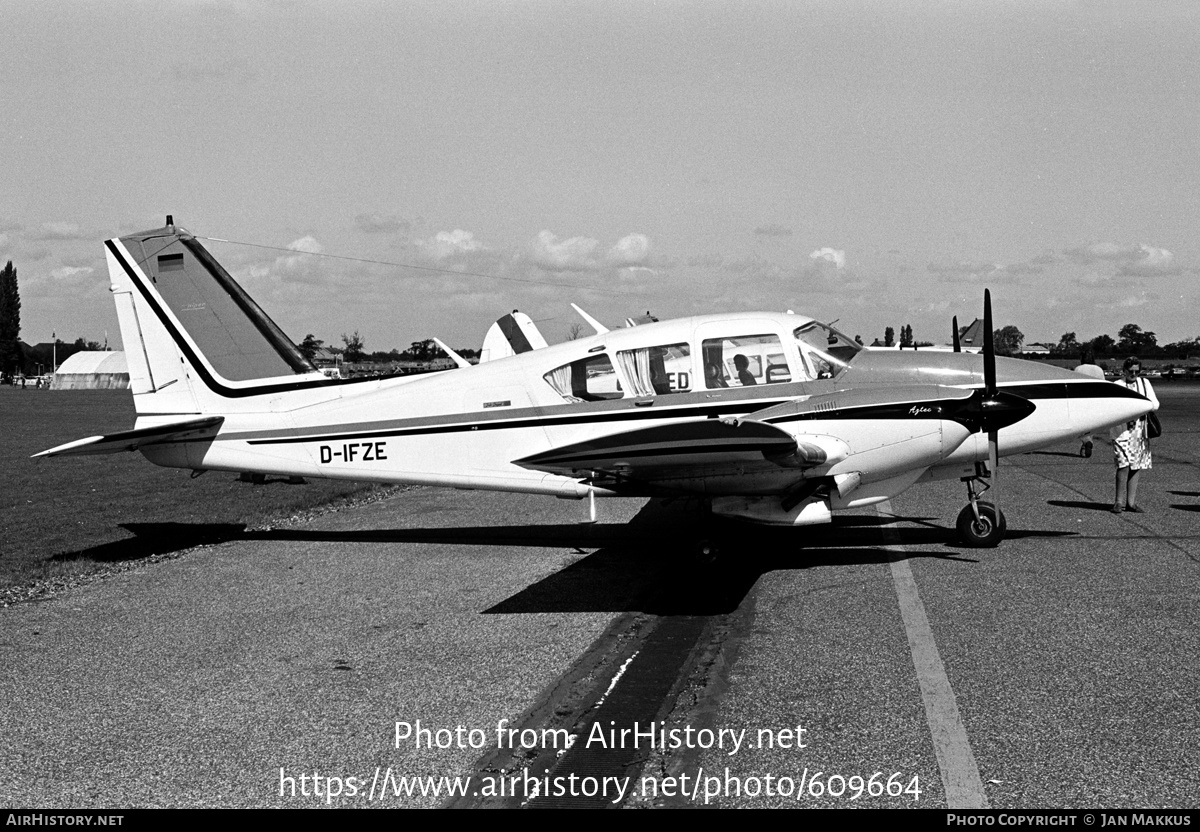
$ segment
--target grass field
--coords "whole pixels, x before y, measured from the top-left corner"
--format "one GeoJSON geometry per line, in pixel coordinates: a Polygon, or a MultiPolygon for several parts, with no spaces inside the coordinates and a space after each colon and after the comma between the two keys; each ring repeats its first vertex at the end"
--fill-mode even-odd
{"type": "Polygon", "coordinates": [[[46,579],[76,577],[115,562],[136,560],[220,539],[223,530],[259,525],[335,501],[365,497],[381,488],[375,485],[315,479],[294,485],[281,478],[269,478],[265,485],[240,482],[234,473],[210,472],[193,480],[188,470],[159,468],[135,453],[30,460],[33,453],[82,437],[132,428],[134,421],[132,395],[127,391],[47,391],[0,386],[0,589],[46,579]]]}

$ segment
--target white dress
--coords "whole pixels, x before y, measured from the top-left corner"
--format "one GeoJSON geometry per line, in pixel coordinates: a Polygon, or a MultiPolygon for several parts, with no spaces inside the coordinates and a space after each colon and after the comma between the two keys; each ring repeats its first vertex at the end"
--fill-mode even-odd
{"type": "MultiPolygon", "coordinates": [[[[1147,418],[1144,416],[1134,421],[1118,425],[1110,429],[1110,437],[1112,442],[1117,468],[1128,467],[1133,470],[1143,470],[1152,468],[1152,461],[1147,432],[1147,418]]],[[[1123,379],[1115,382],[1143,395],[1151,401],[1155,411],[1159,409],[1159,403],[1151,385],[1146,379],[1138,377],[1131,383],[1126,383],[1123,379]]]]}

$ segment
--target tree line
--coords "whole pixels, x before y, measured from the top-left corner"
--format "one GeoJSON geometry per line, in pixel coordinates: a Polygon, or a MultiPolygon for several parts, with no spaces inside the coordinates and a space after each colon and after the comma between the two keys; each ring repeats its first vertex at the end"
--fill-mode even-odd
{"type": "MultiPolygon", "coordinates": [[[[341,357],[344,363],[364,363],[427,362],[448,357],[433,339],[412,342],[409,348],[403,351],[398,350],[367,352],[365,348],[365,341],[357,330],[351,335],[344,334],[340,337],[345,347],[329,346],[328,351],[341,357]]],[[[309,361],[314,361],[326,343],[309,332],[297,347],[309,361]]],[[[478,358],[480,350],[464,349],[454,350],[465,359],[478,358]]]]}
{"type": "MultiPolygon", "coordinates": [[[[1119,330],[1117,339],[1105,333],[1084,341],[1079,340],[1075,332],[1065,332],[1057,344],[1050,347],[1051,355],[1064,358],[1079,358],[1085,355],[1104,357],[1136,355],[1140,357],[1184,359],[1200,356],[1200,336],[1164,345],[1158,345],[1156,333],[1144,330],[1137,323],[1128,323],[1119,330]]],[[[993,342],[998,355],[1016,355],[1022,352],[1026,336],[1015,326],[1009,325],[993,331],[993,342]]],[[[901,327],[899,346],[903,348],[933,346],[929,341],[915,341],[911,324],[901,327]]],[[[891,326],[885,328],[884,346],[896,346],[895,331],[891,326]]],[[[961,327],[958,334],[963,335],[969,327],[961,327]]]]}
{"type": "MultiPolygon", "coordinates": [[[[16,268],[9,260],[0,274],[0,375],[11,377],[36,370],[39,364],[49,368],[56,359],[60,363],[75,352],[101,349],[100,343],[79,338],[72,343],[56,339],[53,345],[24,347],[19,340],[21,303],[16,268]]],[[[1200,336],[1164,345],[1158,345],[1156,333],[1129,322],[1120,329],[1116,338],[1104,333],[1082,342],[1075,332],[1066,332],[1050,350],[1052,355],[1063,358],[1104,357],[1135,355],[1145,358],[1189,359],[1200,356],[1200,336]]],[[[412,342],[407,350],[366,352],[364,338],[357,332],[340,336],[345,347],[328,347],[346,363],[428,362],[445,356],[432,339],[412,342]]],[[[993,332],[996,353],[1003,355],[1015,355],[1021,353],[1025,337],[1016,326],[1008,325],[993,332]]],[[[326,343],[309,333],[297,347],[311,362],[326,343]]],[[[911,324],[901,326],[899,346],[908,348],[934,345],[928,341],[916,341],[911,324]]],[[[896,346],[895,329],[890,326],[885,329],[884,346],[896,346]]],[[[457,349],[464,358],[477,358],[481,351],[473,349],[457,349]]]]}
{"type": "Polygon", "coordinates": [[[1075,357],[1087,354],[1097,356],[1136,355],[1140,357],[1186,359],[1200,355],[1200,336],[1159,346],[1155,332],[1143,330],[1137,323],[1129,323],[1121,328],[1116,339],[1104,333],[1086,341],[1080,341],[1074,332],[1064,333],[1057,345],[1052,348],[1052,354],[1067,357],[1075,357]]]}

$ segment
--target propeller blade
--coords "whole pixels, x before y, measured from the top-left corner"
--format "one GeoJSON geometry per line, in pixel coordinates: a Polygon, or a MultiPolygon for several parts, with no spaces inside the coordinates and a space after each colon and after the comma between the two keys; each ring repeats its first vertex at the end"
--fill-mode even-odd
{"type": "Polygon", "coordinates": [[[983,351],[984,361],[984,387],[986,395],[991,396],[996,393],[997,385],[992,313],[990,290],[985,289],[984,300],[984,321],[983,325],[984,333],[983,351]]]}
{"type": "MultiPolygon", "coordinates": [[[[996,361],[994,343],[993,322],[990,290],[985,288],[984,299],[984,341],[983,345],[984,367],[984,411],[994,408],[998,409],[1005,396],[998,395],[996,361]]],[[[991,489],[989,493],[997,513],[997,523],[1000,516],[1000,495],[998,465],[999,461],[998,437],[1000,426],[992,419],[992,424],[987,425],[989,465],[991,476],[991,489]]]]}
{"type": "Polygon", "coordinates": [[[952,336],[953,352],[957,353],[961,352],[961,347],[959,329],[956,315],[952,319],[953,336],[952,336]]]}
{"type": "Polygon", "coordinates": [[[998,441],[998,430],[990,430],[988,434],[989,465],[991,473],[991,488],[988,493],[996,510],[998,524],[1001,513],[1001,491],[999,485],[999,477],[998,466],[999,462],[998,441]]]}

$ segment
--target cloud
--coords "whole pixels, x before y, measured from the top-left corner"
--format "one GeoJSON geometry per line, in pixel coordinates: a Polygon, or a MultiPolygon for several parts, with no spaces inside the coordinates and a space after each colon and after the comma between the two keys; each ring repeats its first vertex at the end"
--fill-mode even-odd
{"type": "Polygon", "coordinates": [[[1175,263],[1174,255],[1168,250],[1145,244],[1134,246],[1123,246],[1109,242],[1097,242],[1089,245],[1068,250],[1064,252],[1066,256],[1079,263],[1088,264],[1110,263],[1116,265],[1116,274],[1124,276],[1160,276],[1182,274],[1183,268],[1175,263]]]}
{"type": "Polygon", "coordinates": [[[73,278],[84,277],[89,276],[95,272],[95,269],[90,267],[77,267],[66,266],[52,270],[50,274],[56,280],[69,280],[73,278]]]}
{"type": "Polygon", "coordinates": [[[438,232],[431,240],[420,240],[416,243],[431,257],[438,262],[455,256],[486,250],[483,244],[474,239],[473,233],[459,228],[451,232],[438,232]]]}
{"type": "Polygon", "coordinates": [[[1139,255],[1139,247],[1123,246],[1108,242],[1097,242],[1088,245],[1067,250],[1062,253],[1068,257],[1079,262],[1092,263],[1100,261],[1113,262],[1134,259],[1139,255]]]}
{"type": "Polygon", "coordinates": [[[650,241],[646,235],[634,233],[622,238],[601,254],[599,240],[588,237],[578,236],[562,240],[549,230],[542,230],[528,248],[528,260],[538,268],[548,271],[597,271],[645,266],[649,259],[650,241]]]}
{"type": "Polygon", "coordinates": [[[323,247],[315,238],[310,235],[298,239],[289,244],[286,248],[296,251],[314,254],[318,254],[323,252],[323,247]]]}
{"type": "Polygon", "coordinates": [[[944,281],[989,279],[993,280],[1011,278],[1021,275],[1041,274],[1046,270],[1042,266],[1029,263],[1017,263],[1008,265],[983,262],[962,262],[950,264],[942,264],[931,262],[926,265],[926,271],[939,276],[944,281]]]}
{"type": "Polygon", "coordinates": [[[40,230],[33,235],[33,239],[44,240],[82,240],[91,239],[92,235],[81,232],[77,224],[68,222],[52,222],[43,224],[40,230]]]}
{"type": "Polygon", "coordinates": [[[744,258],[725,261],[721,267],[722,271],[731,274],[752,276],[756,281],[771,278],[779,278],[783,273],[783,269],[778,264],[757,256],[750,256],[744,258]]]}
{"type": "Polygon", "coordinates": [[[645,262],[649,253],[650,244],[647,236],[640,234],[630,234],[618,241],[609,251],[607,255],[607,260],[614,265],[621,266],[632,266],[639,265],[645,262]]]}
{"type": "Polygon", "coordinates": [[[1169,251],[1143,244],[1139,246],[1139,254],[1136,258],[1122,264],[1118,270],[1119,274],[1127,276],[1152,276],[1180,274],[1182,269],[1174,263],[1174,255],[1169,251]]]}
{"type": "Polygon", "coordinates": [[[955,276],[975,276],[989,274],[999,268],[998,264],[961,262],[952,264],[940,264],[929,262],[926,267],[929,272],[935,274],[955,276]]]}
{"type": "Polygon", "coordinates": [[[317,239],[310,235],[306,235],[289,243],[286,248],[297,253],[280,255],[269,262],[252,263],[233,272],[238,280],[253,281],[267,279],[273,281],[277,285],[269,290],[273,291],[283,282],[313,284],[325,282],[327,276],[324,267],[317,265],[323,258],[309,256],[322,253],[324,249],[317,239]]]}
{"type": "Polygon", "coordinates": [[[543,230],[532,244],[530,254],[533,263],[543,269],[551,271],[586,271],[596,268],[594,253],[599,244],[594,238],[574,237],[562,240],[548,230],[543,230]]]}
{"type": "Polygon", "coordinates": [[[410,231],[413,224],[394,215],[360,214],[355,217],[355,227],[362,232],[374,234],[387,234],[402,233],[410,231]]]}
{"type": "Polygon", "coordinates": [[[1024,275],[1044,273],[1045,269],[1042,266],[1031,263],[1017,263],[998,267],[1009,275],[1024,275]]]}
{"type": "Polygon", "coordinates": [[[771,237],[782,237],[791,236],[793,233],[792,229],[778,224],[767,224],[753,229],[756,235],[771,237]]]}
{"type": "Polygon", "coordinates": [[[1130,281],[1120,280],[1113,276],[1098,272],[1093,269],[1089,269],[1082,274],[1072,280],[1073,284],[1081,286],[1085,288],[1106,288],[1127,287],[1130,281]]]}
{"type": "Polygon", "coordinates": [[[1097,304],[1098,308],[1113,310],[1120,310],[1133,309],[1143,307],[1158,299],[1156,295],[1142,292],[1135,295],[1129,295],[1107,304],[1097,304]]]}
{"type": "Polygon", "coordinates": [[[832,263],[839,271],[845,267],[845,251],[824,247],[813,252],[809,255],[810,259],[818,263],[822,261],[832,263]]]}

